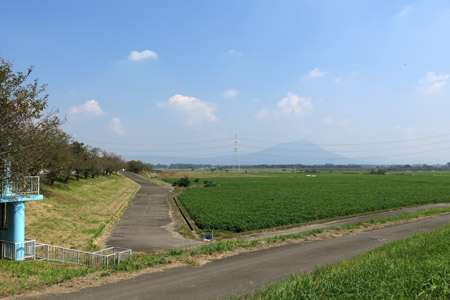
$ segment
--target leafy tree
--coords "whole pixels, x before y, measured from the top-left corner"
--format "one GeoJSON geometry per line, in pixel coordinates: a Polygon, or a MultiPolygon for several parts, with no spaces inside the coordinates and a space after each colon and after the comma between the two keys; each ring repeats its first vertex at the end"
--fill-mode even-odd
{"type": "Polygon", "coordinates": [[[135,173],[139,173],[142,171],[147,170],[151,170],[151,167],[143,162],[139,160],[132,160],[127,162],[127,171],[133,172],[135,173]]]}
{"type": "Polygon", "coordinates": [[[183,177],[173,183],[173,186],[186,187],[188,187],[190,184],[191,183],[188,177],[186,176],[183,177]]]}
{"type": "Polygon", "coordinates": [[[89,170],[88,174],[93,178],[96,176],[100,175],[101,171],[101,164],[100,157],[101,149],[97,148],[93,148],[89,150],[90,161],[89,166],[89,170]]]}
{"type": "MultiPolygon", "coordinates": [[[[71,150],[74,156],[74,163],[75,167],[74,167],[76,178],[78,181],[80,178],[81,174],[89,171],[89,151],[88,147],[81,143],[74,141],[71,145],[71,150]]],[[[87,176],[84,177],[87,178],[87,176]]]]}
{"type": "Polygon", "coordinates": [[[50,185],[53,185],[55,181],[60,179],[67,182],[70,175],[70,171],[71,167],[68,165],[72,162],[68,158],[69,147],[69,143],[70,137],[65,133],[61,130],[55,130],[50,132],[46,141],[46,152],[47,150],[46,160],[44,164],[44,169],[48,180],[50,185]]]}
{"type": "Polygon", "coordinates": [[[31,66],[26,73],[19,72],[15,73],[12,69],[12,64],[0,58],[0,174],[0,178],[6,178],[6,167],[10,167],[10,176],[13,177],[21,176],[35,172],[38,165],[41,164],[46,154],[46,148],[45,148],[48,132],[57,128],[61,124],[61,120],[55,116],[56,111],[44,113],[47,106],[47,99],[48,95],[44,94],[45,89],[45,85],[39,85],[37,78],[31,83],[27,83],[33,68],[31,66]]]}
{"type": "Polygon", "coordinates": [[[110,175],[113,173],[117,173],[117,171],[125,167],[125,163],[123,160],[120,156],[113,153],[103,152],[102,160],[103,160],[104,167],[104,171],[105,175],[110,175]]]}

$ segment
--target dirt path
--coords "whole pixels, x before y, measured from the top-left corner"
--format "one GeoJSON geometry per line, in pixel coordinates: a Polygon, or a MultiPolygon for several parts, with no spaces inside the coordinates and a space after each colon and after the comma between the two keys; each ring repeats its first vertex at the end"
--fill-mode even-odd
{"type": "Polygon", "coordinates": [[[395,225],[354,235],[331,239],[292,244],[237,255],[214,261],[200,267],[193,267],[189,266],[170,269],[160,272],[142,275],[133,279],[120,281],[116,283],[90,288],[67,294],[47,295],[37,299],[62,299],[66,300],[85,299],[109,300],[120,299],[183,299],[187,300],[214,299],[226,299],[232,295],[244,295],[252,292],[259,287],[275,281],[284,279],[294,273],[308,272],[319,266],[334,264],[342,260],[354,258],[362,253],[389,242],[407,237],[415,233],[433,230],[450,222],[450,213],[435,217],[427,218],[414,222],[395,225]]]}
{"type": "Polygon", "coordinates": [[[128,172],[122,172],[122,174],[136,182],[142,186],[141,190],[137,193],[134,199],[112,231],[106,242],[107,246],[130,248],[134,251],[150,251],[154,250],[192,246],[201,244],[201,242],[187,240],[177,233],[172,230],[173,225],[173,221],[171,217],[169,204],[167,200],[167,195],[171,189],[156,185],[144,180],[133,174],[128,172]]]}

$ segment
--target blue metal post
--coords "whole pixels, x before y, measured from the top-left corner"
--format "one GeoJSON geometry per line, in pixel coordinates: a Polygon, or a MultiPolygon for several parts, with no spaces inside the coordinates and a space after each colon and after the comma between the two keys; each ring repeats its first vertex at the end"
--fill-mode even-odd
{"type": "MultiPolygon", "coordinates": [[[[7,219],[8,225],[7,240],[14,243],[23,243],[25,240],[25,204],[22,200],[17,202],[7,203],[7,219]]],[[[16,260],[23,260],[25,255],[24,244],[21,244],[16,250],[16,260]]]]}

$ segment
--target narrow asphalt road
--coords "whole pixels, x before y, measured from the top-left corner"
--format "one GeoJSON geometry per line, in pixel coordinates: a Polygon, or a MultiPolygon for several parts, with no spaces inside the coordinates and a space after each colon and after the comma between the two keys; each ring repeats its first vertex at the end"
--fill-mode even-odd
{"type": "Polygon", "coordinates": [[[306,242],[298,244],[292,244],[249,253],[245,253],[212,262],[200,267],[187,266],[170,269],[160,272],[143,275],[132,279],[97,287],[89,288],[68,294],[57,294],[41,296],[37,299],[62,299],[66,300],[85,299],[109,300],[118,299],[183,299],[187,300],[216,299],[225,299],[232,295],[244,295],[252,292],[257,288],[272,282],[286,278],[294,273],[308,272],[319,266],[334,264],[345,259],[350,259],[385,243],[404,238],[418,232],[429,231],[450,223],[450,214],[447,214],[410,223],[405,223],[391,226],[350,236],[326,240],[306,242]]]}
{"type": "Polygon", "coordinates": [[[186,247],[200,244],[201,242],[192,241],[185,239],[179,234],[172,230],[173,221],[171,217],[169,204],[167,200],[167,195],[170,191],[170,189],[153,184],[129,172],[122,172],[122,174],[141,185],[140,191],[136,194],[135,198],[130,204],[106,241],[107,246],[130,248],[134,251],[149,251],[162,249],[186,247]]]}

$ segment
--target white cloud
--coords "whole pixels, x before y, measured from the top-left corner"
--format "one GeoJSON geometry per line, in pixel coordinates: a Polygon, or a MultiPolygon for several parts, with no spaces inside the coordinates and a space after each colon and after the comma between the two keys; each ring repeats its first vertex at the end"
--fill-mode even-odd
{"type": "Polygon", "coordinates": [[[243,54],[241,54],[243,53],[237,50],[231,49],[229,50],[228,50],[227,54],[232,57],[242,57],[243,54]]]}
{"type": "Polygon", "coordinates": [[[232,88],[233,89],[228,89],[224,92],[222,94],[223,97],[226,98],[232,98],[237,96],[238,94],[239,96],[240,91],[236,89],[232,88]]]}
{"type": "Polygon", "coordinates": [[[255,118],[260,119],[266,119],[269,115],[270,113],[268,108],[262,108],[259,112],[254,115],[255,118]]]}
{"type": "Polygon", "coordinates": [[[348,128],[351,127],[352,123],[353,122],[347,119],[336,119],[331,116],[328,116],[323,119],[322,118],[322,123],[323,123],[330,126],[336,126],[344,128],[348,128]]]}
{"type": "Polygon", "coordinates": [[[116,117],[115,117],[113,118],[112,118],[109,125],[112,130],[118,135],[123,135],[124,133],[123,126],[122,126],[120,118],[116,117]]]}
{"type": "Polygon", "coordinates": [[[97,115],[103,115],[104,113],[100,107],[99,102],[93,99],[86,101],[83,105],[79,106],[75,106],[71,108],[70,112],[73,114],[83,113],[97,115]]]}
{"type": "Polygon", "coordinates": [[[343,78],[341,77],[338,77],[334,78],[333,82],[336,84],[339,84],[343,82],[343,78]]]}
{"type": "Polygon", "coordinates": [[[408,6],[404,8],[398,15],[399,17],[403,17],[407,15],[410,11],[413,8],[410,6],[408,6]]]}
{"type": "Polygon", "coordinates": [[[419,81],[419,85],[417,89],[420,92],[427,94],[434,93],[440,91],[443,87],[447,85],[447,82],[450,77],[450,74],[439,74],[439,75],[433,72],[427,72],[426,76],[419,81]]]}
{"type": "Polygon", "coordinates": [[[295,115],[299,116],[307,113],[312,110],[313,106],[311,102],[308,98],[304,97],[300,97],[297,95],[292,93],[288,93],[277,105],[278,112],[282,114],[289,115],[295,115]]]}
{"type": "Polygon", "coordinates": [[[324,71],[320,71],[319,68],[316,68],[312,70],[308,73],[308,76],[311,78],[318,78],[322,77],[327,73],[324,71]]]}
{"type": "Polygon", "coordinates": [[[172,109],[177,112],[183,114],[187,119],[186,125],[193,127],[197,127],[199,125],[204,122],[210,122],[217,121],[217,118],[214,113],[215,107],[211,104],[193,97],[184,96],[179,94],[177,94],[171,97],[170,97],[168,101],[163,103],[158,103],[158,106],[167,108],[172,109]]]}
{"type": "Polygon", "coordinates": [[[158,54],[155,52],[151,50],[145,50],[140,52],[138,51],[132,51],[128,57],[129,60],[134,61],[138,61],[148,59],[154,59],[158,58],[158,54]]]}

